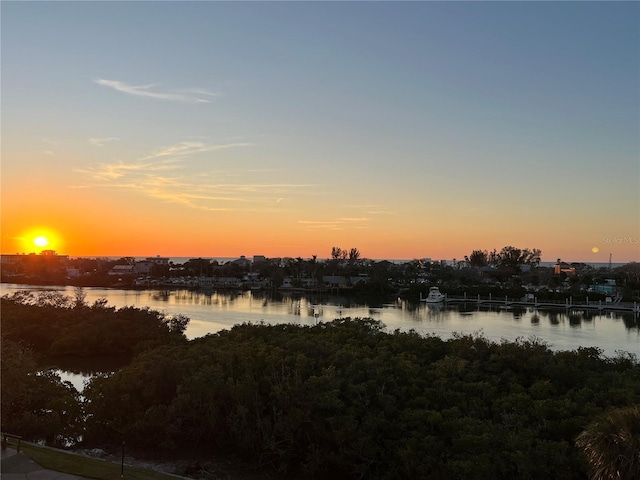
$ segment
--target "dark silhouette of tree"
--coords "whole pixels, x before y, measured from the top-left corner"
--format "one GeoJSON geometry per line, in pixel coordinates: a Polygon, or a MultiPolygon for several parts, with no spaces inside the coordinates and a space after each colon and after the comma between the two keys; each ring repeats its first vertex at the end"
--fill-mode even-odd
{"type": "Polygon", "coordinates": [[[504,246],[500,252],[493,251],[487,256],[488,263],[496,266],[503,271],[517,274],[520,270],[520,265],[525,265],[538,266],[541,260],[541,250],[537,249],[530,250],[526,248],[522,249],[511,246],[504,246]]]}
{"type": "Polygon", "coordinates": [[[535,249],[535,248],[531,250],[525,249],[523,251],[525,255],[524,263],[530,265],[534,266],[538,266],[541,261],[541,253],[542,253],[540,249],[535,249]]]}
{"type": "Polygon", "coordinates": [[[165,319],[164,322],[169,328],[169,332],[177,333],[181,335],[184,334],[190,320],[186,315],[182,314],[178,314],[172,316],[165,319]]]}
{"type": "Polygon", "coordinates": [[[17,343],[3,337],[1,343],[2,349],[0,379],[2,393],[1,398],[1,427],[3,431],[13,432],[30,439],[45,440],[50,445],[62,446],[67,442],[76,442],[81,434],[82,412],[78,391],[68,382],[64,382],[51,370],[41,370],[36,363],[36,356],[32,351],[17,343]]]}
{"type": "Polygon", "coordinates": [[[314,285],[315,285],[319,284],[317,276],[317,270],[318,264],[317,259],[317,255],[312,255],[312,257],[309,261],[309,263],[311,271],[311,277],[313,280],[314,285]]]}
{"type": "Polygon", "coordinates": [[[518,248],[511,246],[506,246],[502,248],[499,254],[499,268],[516,273],[519,271],[519,264],[522,263],[522,250],[518,248]]]}
{"type": "Polygon", "coordinates": [[[499,263],[499,255],[495,248],[488,254],[488,263],[493,266],[497,266],[499,263]]]}
{"type": "Polygon", "coordinates": [[[640,404],[632,406],[612,409],[588,426],[576,439],[576,446],[581,449],[586,458],[589,465],[590,476],[591,480],[617,480],[640,479],[640,404]]]}
{"type": "Polygon", "coordinates": [[[478,267],[482,267],[488,265],[488,259],[489,253],[485,250],[475,250],[470,254],[468,262],[469,262],[470,266],[478,267]]]}
{"type": "Polygon", "coordinates": [[[183,265],[185,271],[192,275],[201,276],[211,276],[212,266],[210,259],[197,258],[193,258],[195,259],[190,259],[186,262],[183,265]]]}
{"type": "Polygon", "coordinates": [[[80,308],[87,307],[86,300],[86,293],[82,287],[76,287],[74,290],[74,294],[73,307],[76,308],[80,308]]]}

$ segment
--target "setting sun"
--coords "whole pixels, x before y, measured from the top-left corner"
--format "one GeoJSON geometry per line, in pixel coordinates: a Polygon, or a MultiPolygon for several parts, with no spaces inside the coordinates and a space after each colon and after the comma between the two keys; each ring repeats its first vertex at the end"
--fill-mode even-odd
{"type": "Polygon", "coordinates": [[[190,2],[186,9],[175,2],[5,2],[2,41],[2,201],[0,224],[2,253],[50,253],[94,257],[228,258],[257,255],[273,258],[331,257],[332,248],[357,248],[363,258],[379,260],[452,259],[508,246],[542,250],[542,261],[613,262],[639,261],[640,210],[635,193],[639,187],[638,2],[436,2],[190,2]],[[130,43],[144,38],[134,52],[122,52],[118,42],[104,42],[104,31],[114,18],[127,18],[118,25],[130,43]],[[186,52],[179,75],[166,68],[167,52],[186,52]],[[24,60],[56,73],[55,82],[70,88],[52,88],[49,75],[34,75],[24,60]],[[612,177],[616,187],[592,199],[612,177]],[[198,62],[211,55],[211,44],[216,46],[216,62],[198,62]],[[361,55],[364,41],[376,55],[361,55]],[[378,35],[377,25],[385,25],[385,36],[378,35]],[[263,101],[266,83],[270,101],[263,101]],[[496,28],[496,23],[520,28],[496,28]],[[156,35],[170,29],[175,35],[156,35]]]}
{"type": "Polygon", "coordinates": [[[22,234],[15,237],[17,249],[15,251],[19,251],[25,253],[40,253],[40,251],[49,250],[57,251],[64,246],[60,236],[57,231],[47,226],[37,226],[24,230],[22,234]]]}
{"type": "Polygon", "coordinates": [[[50,243],[47,237],[41,235],[34,238],[33,241],[34,245],[35,245],[39,247],[46,247],[50,243]]]}

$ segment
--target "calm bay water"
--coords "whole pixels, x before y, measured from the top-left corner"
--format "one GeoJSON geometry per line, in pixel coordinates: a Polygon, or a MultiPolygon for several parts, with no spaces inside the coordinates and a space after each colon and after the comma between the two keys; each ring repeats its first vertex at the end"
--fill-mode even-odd
{"type": "MultiPolygon", "coordinates": [[[[473,304],[451,307],[435,306],[398,299],[388,303],[368,304],[339,296],[295,296],[291,295],[273,296],[260,292],[256,293],[248,292],[240,293],[181,290],[125,290],[98,288],[84,288],[89,305],[99,298],[106,298],[109,306],[121,307],[126,306],[145,307],[171,314],[185,313],[191,320],[185,335],[190,339],[227,329],[244,322],[289,323],[312,325],[319,321],[325,322],[342,317],[371,317],[384,323],[389,332],[399,329],[405,331],[412,329],[423,334],[433,334],[446,339],[457,333],[464,334],[480,334],[493,341],[536,338],[545,342],[554,350],[574,350],[581,346],[601,348],[606,356],[614,356],[618,350],[640,355],[640,332],[638,315],[631,313],[619,313],[571,312],[529,309],[511,310],[495,307],[478,311],[473,304]]],[[[2,296],[18,290],[56,290],[73,297],[74,287],[39,287],[11,284],[1,284],[2,296]]]]}

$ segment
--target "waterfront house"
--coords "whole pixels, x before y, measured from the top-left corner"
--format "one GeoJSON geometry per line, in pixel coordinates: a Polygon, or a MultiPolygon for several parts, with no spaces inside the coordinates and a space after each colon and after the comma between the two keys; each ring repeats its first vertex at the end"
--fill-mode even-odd
{"type": "Polygon", "coordinates": [[[129,275],[133,275],[136,273],[135,266],[136,265],[116,265],[112,267],[112,268],[108,273],[108,275],[115,276],[129,275]]]}
{"type": "Polygon", "coordinates": [[[575,267],[572,267],[572,266],[565,262],[559,262],[554,265],[554,274],[558,275],[562,273],[566,273],[569,277],[575,275],[576,271],[575,267]]]}

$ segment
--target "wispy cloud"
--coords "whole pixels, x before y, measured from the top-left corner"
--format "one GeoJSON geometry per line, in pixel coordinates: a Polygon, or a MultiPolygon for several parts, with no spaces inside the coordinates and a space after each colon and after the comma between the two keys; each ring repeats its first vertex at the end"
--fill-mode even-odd
{"type": "Polygon", "coordinates": [[[305,229],[310,231],[325,230],[331,230],[335,231],[338,230],[342,230],[342,224],[339,222],[330,220],[326,221],[317,221],[303,220],[299,220],[298,223],[305,229]]]}
{"type": "Polygon", "coordinates": [[[163,91],[157,88],[155,84],[136,86],[127,84],[121,81],[104,79],[97,79],[94,83],[108,87],[120,92],[132,95],[162,100],[201,103],[210,103],[210,98],[220,95],[200,88],[192,88],[168,90],[163,91]]]}
{"type": "Polygon", "coordinates": [[[143,160],[150,160],[165,157],[175,157],[175,158],[191,156],[196,154],[241,147],[251,146],[251,143],[240,143],[218,144],[207,144],[203,142],[180,142],[180,143],[167,147],[162,148],[143,158],[143,160]]]}
{"type": "Polygon", "coordinates": [[[89,175],[94,179],[107,181],[112,180],[116,180],[121,178],[139,173],[147,175],[158,172],[180,168],[180,166],[174,164],[170,161],[161,163],[126,163],[120,161],[108,164],[102,163],[88,169],[76,169],[77,172],[89,175]]]}
{"type": "Polygon", "coordinates": [[[97,164],[88,168],[77,169],[76,172],[83,174],[91,181],[74,188],[102,188],[134,190],[145,196],[197,209],[209,211],[239,210],[250,211],[272,211],[281,202],[294,192],[306,191],[313,185],[307,184],[259,182],[265,170],[223,171],[207,171],[197,170],[197,166],[204,163],[193,164],[190,157],[207,155],[211,156],[212,164],[224,150],[250,146],[250,143],[211,144],[201,142],[181,142],[176,144],[157,149],[142,157],[131,161],[118,160],[114,162],[97,164]],[[252,179],[254,181],[238,182],[238,178],[252,179]]]}
{"type": "Polygon", "coordinates": [[[370,225],[370,218],[335,218],[335,219],[316,221],[318,220],[299,220],[298,223],[304,228],[309,231],[326,230],[330,230],[337,231],[349,229],[367,229],[370,225]]]}
{"type": "Polygon", "coordinates": [[[375,220],[374,216],[381,215],[387,215],[392,213],[383,206],[375,204],[346,204],[343,209],[350,209],[355,216],[346,216],[338,217],[326,220],[312,220],[308,219],[302,220],[298,220],[298,224],[307,231],[330,230],[336,231],[353,230],[363,230],[370,229],[372,224],[375,220]]]}
{"type": "Polygon", "coordinates": [[[121,140],[117,137],[107,137],[97,138],[93,137],[88,139],[88,142],[95,146],[99,147],[103,147],[106,144],[112,142],[121,140]]]}
{"type": "Polygon", "coordinates": [[[348,205],[349,209],[350,208],[356,209],[364,211],[368,215],[391,215],[395,213],[384,206],[375,204],[362,204],[360,205],[356,204],[348,205]]]}

